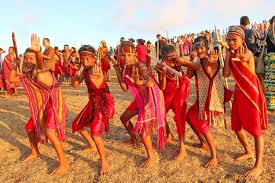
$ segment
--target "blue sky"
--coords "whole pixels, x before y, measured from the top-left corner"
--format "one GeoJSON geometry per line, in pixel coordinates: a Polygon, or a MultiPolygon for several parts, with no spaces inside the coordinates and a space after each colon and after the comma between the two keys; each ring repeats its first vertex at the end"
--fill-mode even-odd
{"type": "Polygon", "coordinates": [[[252,21],[260,22],[265,19],[268,19],[275,14],[275,0],[232,0],[228,1],[222,0],[126,0],[102,0],[98,1],[92,0],[0,0],[1,4],[0,17],[1,17],[0,30],[0,46],[6,50],[12,44],[11,37],[11,32],[15,31],[16,35],[19,52],[23,52],[30,44],[30,34],[33,32],[39,34],[42,38],[47,37],[51,39],[52,46],[56,45],[62,48],[64,44],[78,47],[83,44],[90,44],[97,47],[102,39],[106,40],[109,45],[117,45],[120,36],[138,38],[154,41],[156,33],[160,33],[166,35],[167,31],[169,36],[192,32],[199,32],[206,29],[212,29],[215,24],[219,29],[239,22],[239,18],[243,15],[248,15],[252,21]]]}

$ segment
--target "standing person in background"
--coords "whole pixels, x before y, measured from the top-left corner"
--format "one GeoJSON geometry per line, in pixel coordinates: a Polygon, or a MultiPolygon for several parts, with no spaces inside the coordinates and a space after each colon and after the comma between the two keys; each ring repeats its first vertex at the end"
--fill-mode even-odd
{"type": "Polygon", "coordinates": [[[0,90],[3,90],[4,88],[4,78],[2,76],[2,60],[3,62],[2,58],[2,54],[6,52],[1,48],[0,49],[0,90]]]}
{"type": "Polygon", "coordinates": [[[161,55],[160,51],[164,45],[165,46],[167,44],[166,40],[159,34],[157,34],[156,39],[157,37],[157,41],[155,43],[156,53],[158,53],[157,58],[161,59],[161,55]]]}
{"type": "Polygon", "coordinates": [[[6,55],[3,62],[2,63],[2,74],[3,80],[2,78],[3,83],[3,87],[5,90],[6,91],[5,94],[6,97],[17,94],[16,87],[20,86],[19,85],[19,82],[17,82],[13,83],[8,80],[9,76],[10,73],[13,67],[13,65],[16,61],[15,58],[14,47],[9,47],[8,54],[9,55],[6,55]]]}
{"type": "Polygon", "coordinates": [[[274,79],[275,71],[275,66],[274,68],[275,62],[275,16],[273,16],[270,21],[270,25],[268,29],[266,41],[267,47],[267,55],[265,59],[265,94],[267,102],[267,106],[270,113],[275,114],[275,89],[274,91],[275,83],[275,77],[274,79]]]}
{"type": "Polygon", "coordinates": [[[3,62],[2,58],[2,54],[6,52],[1,48],[0,49],[0,72],[2,68],[2,60],[3,62]]]}
{"type": "Polygon", "coordinates": [[[183,55],[186,56],[190,54],[190,42],[187,36],[185,36],[187,35],[183,36],[183,55]]]}
{"type": "Polygon", "coordinates": [[[143,62],[144,63],[148,66],[147,59],[147,47],[144,45],[145,41],[141,39],[137,39],[137,43],[136,50],[137,57],[139,62],[143,62]]]}
{"type": "Polygon", "coordinates": [[[100,47],[98,49],[98,53],[99,59],[101,63],[101,68],[105,78],[108,81],[110,81],[110,70],[109,57],[108,59],[109,55],[109,51],[105,40],[102,40],[100,44],[100,47]]]}
{"type": "Polygon", "coordinates": [[[53,48],[51,47],[50,43],[50,39],[48,38],[43,38],[43,45],[45,49],[43,53],[43,56],[46,68],[50,71],[53,72],[55,71],[55,52],[53,48]]]}
{"type": "Polygon", "coordinates": [[[61,77],[63,74],[64,73],[63,68],[63,59],[61,51],[60,53],[58,47],[56,47],[54,48],[55,52],[55,76],[60,83],[61,81],[61,77]]]}
{"type": "Polygon", "coordinates": [[[68,62],[69,64],[69,58],[71,54],[71,52],[68,45],[66,43],[64,46],[63,55],[62,53],[63,59],[63,65],[64,75],[63,75],[65,79],[66,83],[68,83],[69,76],[67,72],[68,62]]]}

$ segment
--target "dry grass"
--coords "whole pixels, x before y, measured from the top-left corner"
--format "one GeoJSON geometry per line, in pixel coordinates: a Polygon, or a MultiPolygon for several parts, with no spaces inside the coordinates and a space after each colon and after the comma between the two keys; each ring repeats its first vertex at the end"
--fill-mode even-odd
{"type": "MultiPolygon", "coordinates": [[[[204,165],[207,161],[209,157],[209,153],[194,146],[199,142],[188,125],[186,131],[186,146],[188,154],[185,160],[179,163],[171,161],[178,149],[177,140],[167,146],[166,150],[162,152],[158,152],[160,160],[159,164],[155,167],[147,170],[140,170],[136,167],[146,158],[146,152],[142,145],[138,148],[134,148],[122,142],[129,138],[118,117],[132,100],[128,93],[122,93],[116,81],[113,77],[109,85],[112,93],[116,101],[116,113],[114,117],[110,122],[110,134],[104,134],[105,143],[107,152],[107,158],[111,166],[111,172],[107,175],[99,177],[97,174],[99,167],[98,161],[99,157],[96,152],[78,151],[86,144],[79,134],[73,135],[71,131],[71,122],[84,106],[88,100],[86,87],[82,86],[75,90],[67,87],[63,86],[63,91],[70,110],[67,121],[68,121],[67,128],[68,141],[64,144],[65,152],[70,164],[70,169],[65,175],[58,177],[53,177],[49,176],[49,172],[53,170],[57,165],[56,156],[51,144],[44,145],[40,145],[40,149],[43,155],[40,159],[25,164],[21,162],[30,152],[28,140],[24,128],[24,126],[29,117],[28,102],[21,88],[19,91],[23,96],[13,97],[8,99],[0,98],[0,166],[0,182],[241,182],[243,174],[253,166],[254,160],[241,163],[235,163],[232,158],[241,153],[243,150],[236,137],[232,131],[219,128],[213,130],[216,140],[220,163],[218,167],[213,169],[205,169],[204,165]]],[[[269,130],[265,134],[265,165],[264,174],[255,182],[274,182],[275,178],[275,158],[274,154],[275,150],[275,138],[274,140],[275,127],[274,118],[270,120],[269,130]]],[[[169,123],[172,127],[173,134],[176,136],[175,125],[172,119],[173,114],[169,113],[168,118],[169,123]]],[[[194,100],[194,95],[191,95],[189,106],[194,100]]],[[[254,143],[251,137],[249,142],[254,143]]]]}

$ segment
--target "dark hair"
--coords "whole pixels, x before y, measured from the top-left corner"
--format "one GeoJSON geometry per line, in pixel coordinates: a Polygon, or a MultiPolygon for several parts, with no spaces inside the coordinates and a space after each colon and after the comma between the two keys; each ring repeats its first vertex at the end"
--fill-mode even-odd
{"type": "Polygon", "coordinates": [[[175,51],[175,50],[174,46],[170,45],[166,45],[162,47],[161,50],[161,54],[162,56],[175,51]]]}
{"type": "Polygon", "coordinates": [[[27,48],[24,53],[24,55],[28,52],[33,53],[37,54],[36,53],[32,48],[27,48]]]}
{"type": "Polygon", "coordinates": [[[158,34],[156,36],[157,38],[161,36],[162,35],[158,34]]]}
{"type": "Polygon", "coordinates": [[[94,47],[90,45],[82,45],[79,49],[78,51],[79,53],[83,51],[93,52],[91,53],[96,54],[96,51],[94,47]]]}
{"type": "Polygon", "coordinates": [[[137,43],[144,45],[145,41],[142,39],[137,39],[137,43]]]}
{"type": "Polygon", "coordinates": [[[11,48],[14,50],[14,47],[12,46],[8,47],[11,48]]]}
{"type": "Polygon", "coordinates": [[[47,40],[50,44],[50,39],[48,38],[43,38],[43,40],[47,40]]]}
{"type": "Polygon", "coordinates": [[[64,47],[69,47],[69,45],[67,44],[65,44],[64,47]]]}
{"type": "Polygon", "coordinates": [[[240,25],[245,26],[250,24],[250,21],[248,16],[242,16],[240,19],[240,25]]]}
{"type": "Polygon", "coordinates": [[[135,39],[131,38],[129,38],[129,41],[133,43],[135,42],[135,39]]]}
{"type": "Polygon", "coordinates": [[[58,46],[56,46],[53,48],[58,50],[58,46]]]}
{"type": "Polygon", "coordinates": [[[198,37],[194,39],[194,43],[203,41],[205,43],[206,47],[209,47],[209,42],[206,36],[198,36],[198,37]]]}
{"type": "Polygon", "coordinates": [[[274,24],[273,23],[275,19],[275,16],[273,16],[270,20],[270,24],[274,24]]]}

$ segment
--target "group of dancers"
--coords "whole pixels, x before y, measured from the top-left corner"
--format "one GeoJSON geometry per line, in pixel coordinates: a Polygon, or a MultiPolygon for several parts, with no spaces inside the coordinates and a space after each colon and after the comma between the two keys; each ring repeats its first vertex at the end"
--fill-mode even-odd
{"type": "MultiPolygon", "coordinates": [[[[67,62],[68,66],[73,68],[75,72],[70,79],[73,87],[77,87],[81,82],[85,81],[88,91],[89,101],[73,121],[72,126],[73,132],[79,132],[91,148],[95,145],[100,157],[100,175],[108,172],[110,168],[105,154],[104,141],[102,137],[103,130],[109,132],[109,122],[115,114],[114,99],[108,88],[109,72],[105,72],[110,69],[109,62],[114,67],[119,85],[123,91],[129,90],[134,99],[121,115],[120,119],[130,137],[130,141],[134,146],[141,140],[146,150],[147,158],[140,166],[140,168],[148,168],[154,166],[158,161],[158,157],[152,143],[152,136],[155,132],[157,136],[157,147],[164,150],[166,144],[170,142],[172,137],[170,129],[166,119],[166,113],[171,109],[174,113],[174,119],[179,139],[178,152],[174,159],[176,161],[182,161],[187,155],[185,147],[185,127],[187,122],[198,137],[203,148],[209,149],[211,156],[205,167],[210,168],[217,166],[219,162],[214,137],[211,131],[211,125],[224,124],[225,116],[225,103],[231,100],[232,92],[224,85],[224,77],[233,76],[236,82],[231,115],[231,125],[245,151],[242,155],[235,159],[239,161],[254,158],[254,153],[247,139],[246,131],[252,135],[255,141],[256,159],[255,166],[244,175],[249,179],[258,177],[263,172],[263,157],[264,149],[263,130],[267,130],[267,120],[265,99],[261,85],[255,71],[255,63],[253,55],[244,45],[245,35],[244,30],[238,26],[230,26],[227,35],[227,48],[225,60],[222,65],[219,55],[219,50],[211,45],[206,36],[202,35],[194,39],[193,50],[189,56],[178,56],[175,47],[171,45],[164,45],[160,50],[161,59],[155,67],[158,77],[154,76],[151,68],[144,62],[139,62],[133,42],[129,41],[123,41],[118,45],[114,56],[110,55],[105,47],[106,43],[102,41],[102,48],[97,51],[92,45],[82,45],[75,53],[75,58],[72,51],[70,55],[72,62],[67,62]],[[196,97],[195,103],[187,111],[187,101],[190,90],[190,81],[191,77],[195,77],[196,97]],[[109,63],[105,65],[98,62],[99,57],[109,63]],[[138,120],[133,124],[131,120],[136,115],[138,120]],[[183,67],[187,67],[187,72],[183,73],[183,67]],[[90,126],[90,134],[85,128],[90,126]]],[[[68,110],[55,72],[46,67],[47,59],[40,50],[40,38],[35,34],[31,35],[31,47],[26,49],[24,55],[23,70],[18,72],[18,63],[14,62],[9,77],[9,82],[14,84],[21,81],[28,97],[31,114],[30,119],[26,125],[26,129],[31,147],[31,153],[24,161],[34,160],[40,156],[38,142],[44,143],[49,139],[58,155],[59,165],[51,174],[56,175],[65,173],[70,166],[65,156],[62,141],[65,141],[66,117],[68,110]]],[[[60,74],[64,71],[57,65],[54,70],[61,70],[60,74]]]]}

